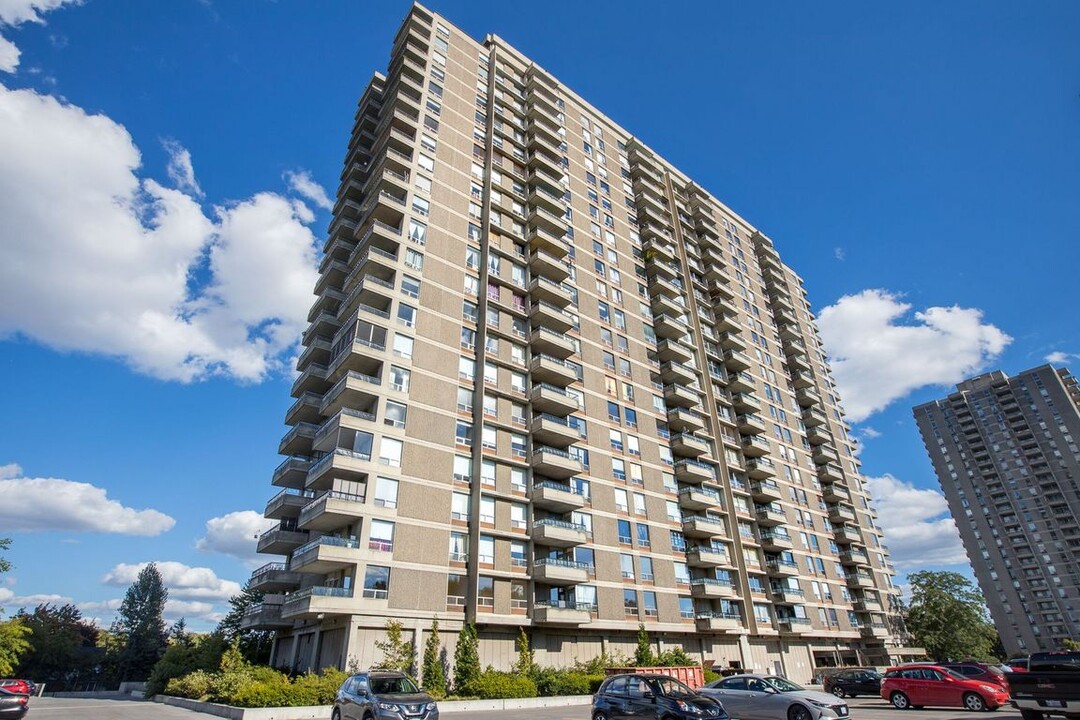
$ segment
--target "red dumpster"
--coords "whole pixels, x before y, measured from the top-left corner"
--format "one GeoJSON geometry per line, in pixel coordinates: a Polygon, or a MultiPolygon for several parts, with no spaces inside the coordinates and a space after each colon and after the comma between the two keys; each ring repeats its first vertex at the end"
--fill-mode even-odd
{"type": "Polygon", "coordinates": [[[675,678],[696,691],[704,685],[704,678],[702,668],[696,665],[691,666],[647,667],[613,667],[605,668],[605,674],[610,675],[632,673],[665,675],[675,678]]]}

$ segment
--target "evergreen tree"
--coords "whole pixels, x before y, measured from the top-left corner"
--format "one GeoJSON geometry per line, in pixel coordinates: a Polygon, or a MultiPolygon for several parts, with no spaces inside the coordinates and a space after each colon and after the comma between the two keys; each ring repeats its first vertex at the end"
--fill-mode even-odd
{"type": "Polygon", "coordinates": [[[383,652],[384,657],[381,664],[383,668],[399,671],[410,675],[414,673],[416,659],[414,643],[404,638],[402,622],[390,618],[386,622],[386,639],[374,642],[375,647],[383,652]]]}
{"type": "Polygon", "coordinates": [[[657,660],[652,651],[650,638],[644,624],[640,623],[637,638],[637,646],[635,652],[635,665],[639,667],[647,667],[655,665],[657,660]]]}
{"type": "Polygon", "coordinates": [[[433,697],[440,698],[446,694],[446,679],[441,654],[438,618],[434,617],[428,636],[425,642],[422,666],[422,682],[425,688],[433,697]]]}
{"type": "Polygon", "coordinates": [[[930,657],[938,661],[971,659],[986,661],[993,660],[993,650],[998,639],[996,631],[989,621],[981,593],[963,576],[957,573],[940,571],[919,571],[908,576],[912,591],[912,598],[905,619],[907,627],[917,644],[925,648],[930,657]]]}
{"type": "Polygon", "coordinates": [[[536,669],[535,658],[534,652],[530,646],[528,637],[523,627],[519,627],[519,635],[515,642],[518,658],[513,668],[514,673],[524,676],[531,676],[536,669]]]}
{"type": "Polygon", "coordinates": [[[230,598],[231,609],[220,622],[215,631],[224,637],[227,643],[237,645],[241,653],[248,662],[258,665],[268,664],[273,644],[274,632],[242,628],[242,620],[248,609],[263,601],[263,593],[252,589],[246,584],[241,593],[230,598]]]}
{"type": "Polygon", "coordinates": [[[481,671],[478,648],[478,640],[475,626],[466,622],[459,636],[455,650],[454,661],[454,686],[457,693],[462,694],[469,683],[480,675],[481,671]]]}
{"type": "Polygon", "coordinates": [[[63,690],[75,687],[82,680],[89,679],[102,653],[97,647],[98,629],[91,623],[83,621],[80,610],[72,604],[58,606],[48,603],[37,605],[33,613],[20,612],[16,617],[31,630],[31,648],[21,659],[17,672],[18,676],[34,678],[38,683],[45,683],[55,690],[63,690]]]}
{"type": "Polygon", "coordinates": [[[114,628],[125,635],[125,643],[119,658],[120,681],[144,681],[167,647],[167,635],[163,618],[164,609],[168,594],[159,571],[153,562],[142,569],[137,578],[128,589],[122,602],[114,628]]]}

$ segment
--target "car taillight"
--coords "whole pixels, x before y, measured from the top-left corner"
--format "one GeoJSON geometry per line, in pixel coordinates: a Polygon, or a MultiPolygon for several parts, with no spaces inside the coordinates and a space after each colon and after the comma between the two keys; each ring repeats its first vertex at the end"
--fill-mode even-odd
{"type": "Polygon", "coordinates": [[[20,695],[18,698],[18,703],[24,705],[28,703],[28,696],[24,696],[20,695]]]}

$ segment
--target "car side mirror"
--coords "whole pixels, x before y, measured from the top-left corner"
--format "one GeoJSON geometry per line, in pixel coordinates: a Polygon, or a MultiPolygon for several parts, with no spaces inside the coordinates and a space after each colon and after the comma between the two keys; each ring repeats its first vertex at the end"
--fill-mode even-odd
{"type": "Polygon", "coordinates": [[[652,691],[643,691],[643,697],[654,702],[654,704],[656,700],[655,695],[652,691]]]}

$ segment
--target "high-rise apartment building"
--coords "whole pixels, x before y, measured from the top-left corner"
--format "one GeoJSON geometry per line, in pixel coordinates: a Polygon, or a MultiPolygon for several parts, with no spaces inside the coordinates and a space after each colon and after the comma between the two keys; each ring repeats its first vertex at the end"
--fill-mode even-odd
{"type": "Polygon", "coordinates": [[[640,622],[661,648],[680,644],[695,657],[808,679],[815,664],[889,662],[892,574],[799,276],[782,263],[771,241],[669,163],[496,36],[477,42],[436,14],[414,5],[394,41],[388,71],[374,76],[360,99],[295,383],[274,484],[280,488],[264,512],[281,523],[259,539],[259,551],[288,558],[255,571],[251,586],[268,594],[247,619],[248,626],[277,629],[274,663],[302,668],[379,661],[372,647],[390,617],[421,634],[435,615],[451,643],[464,620],[478,624],[483,664],[510,665],[519,626],[527,629],[539,662],[554,665],[607,653],[631,655],[640,622]]]}
{"type": "Polygon", "coordinates": [[[1080,637],[1080,449],[1080,388],[1067,370],[1044,365],[1010,377],[1001,372],[991,372],[957,384],[957,391],[944,399],[917,406],[913,413],[979,584],[1006,650],[1012,655],[1059,648],[1063,639],[1080,637]]]}

